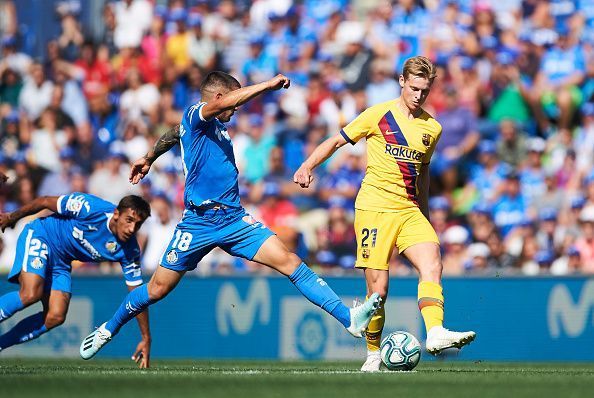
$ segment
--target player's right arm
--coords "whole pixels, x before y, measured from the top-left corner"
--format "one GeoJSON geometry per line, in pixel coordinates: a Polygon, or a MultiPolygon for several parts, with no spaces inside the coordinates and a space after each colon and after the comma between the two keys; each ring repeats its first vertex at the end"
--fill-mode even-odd
{"type": "Polygon", "coordinates": [[[373,117],[373,108],[368,108],[341,130],[339,134],[329,138],[316,147],[313,152],[294,174],[294,182],[303,188],[307,188],[313,180],[312,171],[336,152],[336,151],[347,143],[354,145],[362,138],[367,136],[370,131],[370,121],[373,117]]]}
{"type": "Polygon", "coordinates": [[[303,188],[307,188],[313,180],[313,175],[312,173],[314,169],[330,157],[340,148],[346,144],[347,142],[342,134],[338,134],[327,139],[315,148],[313,152],[294,174],[294,182],[303,188]]]}
{"type": "Polygon", "coordinates": [[[12,228],[18,221],[24,217],[35,214],[43,210],[49,210],[56,213],[58,209],[58,201],[59,197],[55,196],[45,196],[37,198],[18,209],[10,213],[0,213],[0,228],[3,233],[6,228],[12,228]]]}
{"type": "Polygon", "coordinates": [[[180,141],[180,125],[177,124],[162,135],[155,143],[152,149],[144,156],[133,163],[130,173],[129,180],[132,184],[136,184],[147,175],[152,165],[156,159],[164,153],[168,151],[180,141]]]}
{"type": "Polygon", "coordinates": [[[268,81],[234,90],[228,93],[206,103],[201,110],[201,115],[204,120],[209,120],[228,110],[234,109],[246,103],[252,99],[265,92],[279,90],[282,88],[288,89],[290,85],[290,80],[285,75],[279,74],[268,81]]]}

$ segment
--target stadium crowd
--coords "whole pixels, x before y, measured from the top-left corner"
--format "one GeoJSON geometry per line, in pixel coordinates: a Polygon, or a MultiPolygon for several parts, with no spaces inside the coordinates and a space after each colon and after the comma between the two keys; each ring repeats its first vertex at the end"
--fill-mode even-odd
{"type": "MultiPolygon", "coordinates": [[[[81,1],[56,2],[61,34],[48,40],[44,54],[25,53],[15,1],[0,0],[1,57],[0,62],[0,171],[10,178],[0,189],[0,211],[9,212],[40,195],[59,195],[74,191],[88,192],[114,202],[132,192],[149,199],[154,213],[139,234],[145,271],[154,270],[183,209],[183,175],[178,147],[160,158],[148,176],[137,187],[128,183],[129,163],[142,156],[162,133],[180,121],[184,108],[200,100],[199,89],[202,77],[210,70],[222,69],[249,85],[282,73],[293,79],[289,91],[271,93],[241,108],[229,125],[240,175],[240,191],[245,208],[279,235],[288,247],[328,274],[351,272],[357,248],[352,223],[353,205],[366,165],[364,142],[344,149],[320,169],[313,187],[304,191],[292,182],[292,174],[320,141],[334,134],[368,106],[399,96],[397,77],[406,58],[419,54],[429,56],[440,68],[425,108],[443,125],[443,134],[431,164],[431,220],[442,242],[445,275],[548,274],[594,273],[594,1],[588,0],[302,0],[209,1],[205,0],[125,0],[104,2],[102,33],[91,35],[80,22],[81,1]]],[[[213,251],[198,268],[197,274],[267,272],[256,264],[234,259],[221,251],[213,251]]],[[[7,272],[11,267],[17,237],[26,220],[0,235],[0,270],[7,272]]],[[[391,266],[396,274],[413,273],[406,261],[394,255],[391,266]]],[[[92,272],[98,268],[80,264],[79,271],[92,272]]],[[[108,272],[118,269],[105,263],[98,270],[108,272]]]]}

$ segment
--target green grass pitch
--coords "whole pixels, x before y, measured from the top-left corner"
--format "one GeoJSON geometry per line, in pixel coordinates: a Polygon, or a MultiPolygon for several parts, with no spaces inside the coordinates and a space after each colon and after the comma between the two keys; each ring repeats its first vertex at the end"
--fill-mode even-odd
{"type": "Polygon", "coordinates": [[[176,361],[154,360],[150,370],[138,370],[132,361],[113,361],[98,359],[90,361],[39,359],[0,359],[0,398],[44,397],[119,398],[133,397],[138,398],[160,397],[171,398],[183,396],[216,398],[281,397],[329,398],[336,397],[378,398],[413,397],[441,398],[454,397],[502,397],[506,398],[525,397],[557,397],[565,398],[594,396],[594,363],[582,364],[544,363],[423,362],[412,372],[388,372],[365,374],[358,372],[359,363],[347,362],[207,361],[176,361]]]}

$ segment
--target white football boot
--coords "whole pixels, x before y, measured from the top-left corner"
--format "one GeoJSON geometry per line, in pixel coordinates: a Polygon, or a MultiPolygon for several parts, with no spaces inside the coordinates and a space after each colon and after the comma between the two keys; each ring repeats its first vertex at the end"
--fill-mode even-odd
{"type": "Polygon", "coordinates": [[[363,337],[365,331],[375,313],[379,307],[381,299],[378,293],[373,293],[365,302],[350,309],[350,316],[351,324],[347,329],[348,332],[355,337],[359,338],[363,337]]]}
{"type": "Polygon", "coordinates": [[[430,354],[437,355],[442,351],[449,348],[457,348],[459,349],[473,341],[476,337],[476,333],[472,331],[464,332],[457,332],[451,331],[441,326],[435,326],[429,330],[426,343],[426,349],[430,354]]]}
{"type": "Polygon", "coordinates": [[[367,358],[364,364],[362,365],[361,370],[363,372],[379,372],[382,364],[381,356],[379,350],[375,351],[370,351],[368,350],[367,354],[367,358]]]}
{"type": "Polygon", "coordinates": [[[87,336],[82,342],[80,348],[80,356],[86,360],[90,359],[97,354],[102,347],[110,341],[112,337],[110,332],[105,327],[107,323],[104,323],[94,331],[87,336]]]}

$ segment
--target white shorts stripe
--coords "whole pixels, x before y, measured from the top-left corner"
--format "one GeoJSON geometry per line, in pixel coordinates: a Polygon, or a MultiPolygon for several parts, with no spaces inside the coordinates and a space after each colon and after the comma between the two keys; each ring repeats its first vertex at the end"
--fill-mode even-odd
{"type": "Polygon", "coordinates": [[[25,253],[23,257],[22,270],[23,271],[27,272],[27,267],[29,252],[29,247],[32,235],[34,231],[33,229],[29,229],[27,235],[25,243],[25,253]]]}

